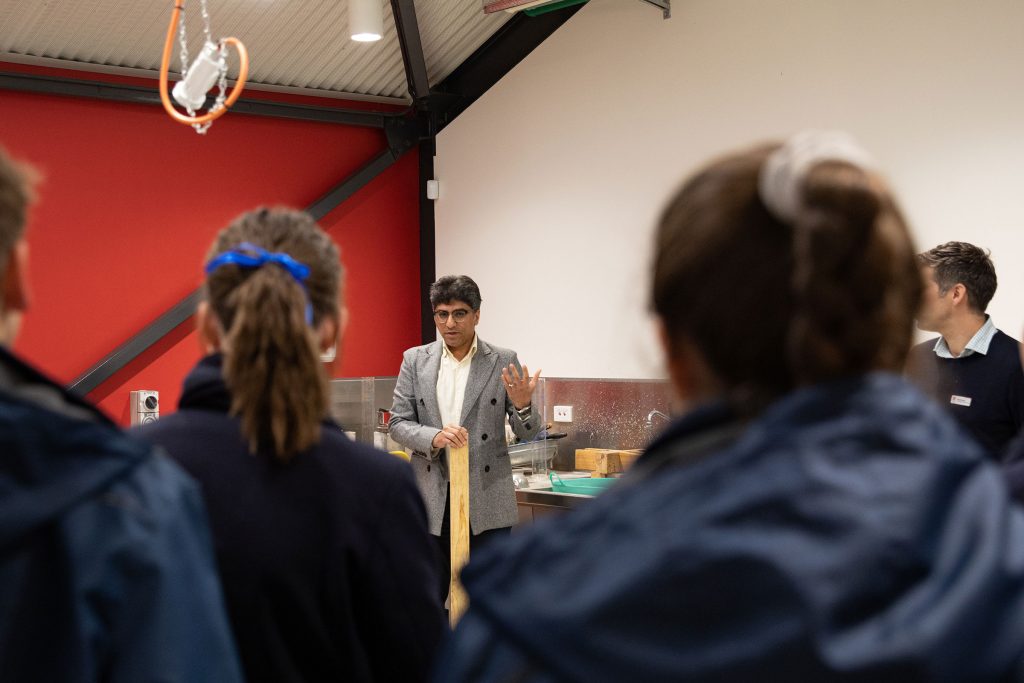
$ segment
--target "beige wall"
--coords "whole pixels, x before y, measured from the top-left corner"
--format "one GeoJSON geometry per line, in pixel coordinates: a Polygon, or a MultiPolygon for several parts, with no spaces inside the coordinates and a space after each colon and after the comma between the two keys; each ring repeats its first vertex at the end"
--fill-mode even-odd
{"type": "Polygon", "coordinates": [[[521,359],[555,377],[657,377],[661,371],[651,324],[643,310],[649,238],[658,210],[670,192],[697,163],[725,149],[809,127],[849,129],[879,160],[898,190],[922,248],[956,238],[991,248],[1002,280],[990,310],[999,326],[1018,338],[1024,319],[1024,196],[1019,167],[1024,161],[1024,3],[1015,0],[675,0],[673,18],[664,22],[658,10],[636,0],[594,0],[439,136],[436,168],[442,195],[436,204],[438,273],[465,272],[479,280],[484,298],[480,336],[519,351],[521,359]]]}

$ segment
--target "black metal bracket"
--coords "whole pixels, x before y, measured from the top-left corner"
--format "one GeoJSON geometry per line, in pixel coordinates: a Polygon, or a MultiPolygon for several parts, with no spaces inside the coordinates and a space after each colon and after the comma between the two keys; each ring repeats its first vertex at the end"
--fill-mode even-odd
{"type": "MultiPolygon", "coordinates": [[[[417,134],[420,140],[434,136],[521,61],[582,7],[578,5],[536,17],[518,14],[505,24],[441,83],[432,89],[429,83],[413,0],[391,0],[391,4],[405,67],[409,93],[413,100],[415,109],[424,119],[417,134]]],[[[670,0],[648,0],[654,3],[667,5],[670,0]]]]}
{"type": "Polygon", "coordinates": [[[519,12],[506,23],[434,89],[438,94],[438,107],[431,110],[432,118],[431,128],[435,134],[444,128],[510,71],[584,6],[576,5],[531,18],[519,12]]]}
{"type": "Polygon", "coordinates": [[[416,146],[421,140],[430,137],[426,117],[420,114],[410,114],[400,118],[392,118],[385,121],[384,131],[389,149],[397,157],[416,146]]]}
{"type": "Polygon", "coordinates": [[[663,10],[663,19],[667,19],[671,18],[671,0],[641,0],[641,1],[659,8],[663,10]]]}
{"type": "Polygon", "coordinates": [[[426,192],[427,181],[434,179],[434,158],[436,150],[435,138],[431,137],[420,142],[418,154],[419,170],[419,249],[421,325],[421,339],[424,344],[432,342],[436,337],[436,330],[433,320],[433,312],[429,300],[429,288],[436,278],[435,249],[435,220],[433,200],[427,197],[426,192]]]}

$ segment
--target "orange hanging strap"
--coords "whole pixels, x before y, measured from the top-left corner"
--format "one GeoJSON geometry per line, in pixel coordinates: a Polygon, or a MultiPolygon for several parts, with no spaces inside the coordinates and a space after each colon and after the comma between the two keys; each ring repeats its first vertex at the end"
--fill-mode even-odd
{"type": "Polygon", "coordinates": [[[243,43],[234,37],[223,38],[220,42],[232,45],[238,53],[240,62],[238,78],[230,93],[225,100],[223,108],[200,116],[186,116],[177,111],[172,103],[168,94],[168,74],[174,39],[181,13],[184,8],[183,4],[184,0],[175,3],[165,42],[159,76],[159,89],[161,100],[166,112],[177,122],[187,125],[196,125],[214,121],[225,113],[229,107],[235,103],[242,93],[248,74],[249,61],[247,51],[243,43]]]}

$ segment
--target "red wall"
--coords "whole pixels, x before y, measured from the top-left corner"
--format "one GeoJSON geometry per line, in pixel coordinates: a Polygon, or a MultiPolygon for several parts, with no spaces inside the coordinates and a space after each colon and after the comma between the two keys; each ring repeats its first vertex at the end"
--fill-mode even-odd
{"type": "MultiPolygon", "coordinates": [[[[14,156],[31,162],[44,174],[30,224],[32,305],[15,350],[63,382],[72,381],[199,286],[204,255],[216,232],[239,213],[261,204],[306,207],[384,148],[383,134],[376,130],[227,113],[204,137],[170,120],[160,107],[0,91],[0,143],[14,156]]],[[[346,292],[352,319],[334,376],[395,375],[404,349],[419,343],[418,163],[413,150],[320,222],[339,244],[347,271],[346,292]]],[[[160,390],[162,411],[169,412],[177,404],[181,380],[200,354],[190,320],[89,396],[121,423],[128,422],[128,392],[133,389],[160,390]]]]}

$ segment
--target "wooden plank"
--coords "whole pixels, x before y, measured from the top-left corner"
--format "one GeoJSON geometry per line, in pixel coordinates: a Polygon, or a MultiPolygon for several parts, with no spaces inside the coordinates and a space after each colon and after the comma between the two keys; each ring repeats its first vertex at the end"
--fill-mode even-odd
{"type": "Polygon", "coordinates": [[[470,545],[469,498],[469,486],[468,445],[461,448],[449,448],[450,512],[450,549],[451,573],[449,610],[450,622],[453,629],[468,606],[468,598],[459,579],[461,568],[468,562],[470,545]]]}

